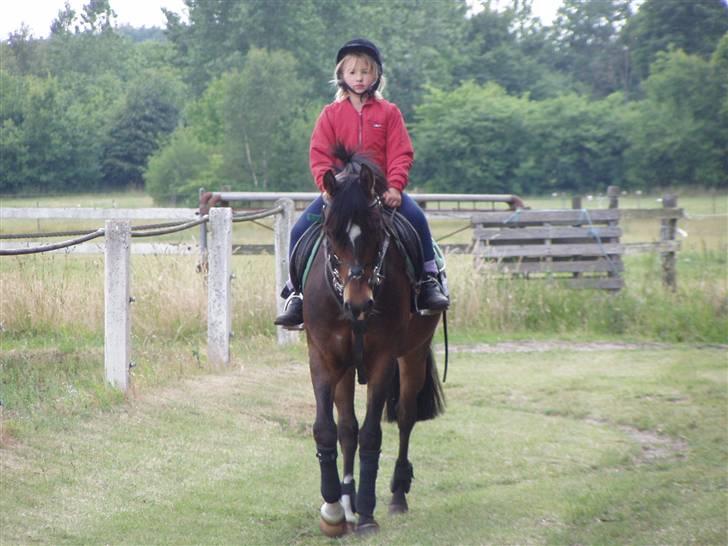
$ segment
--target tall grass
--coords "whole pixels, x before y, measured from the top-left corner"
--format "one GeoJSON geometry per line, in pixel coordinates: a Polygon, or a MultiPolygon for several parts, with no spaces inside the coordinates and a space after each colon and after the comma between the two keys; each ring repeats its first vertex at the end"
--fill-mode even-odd
{"type": "Polygon", "coordinates": [[[676,341],[724,342],[728,340],[728,280],[724,274],[726,262],[714,255],[682,254],[678,270],[679,288],[674,293],[661,284],[661,265],[658,255],[643,255],[626,258],[626,287],[618,293],[602,291],[569,289],[557,281],[506,279],[493,275],[475,273],[468,260],[450,259],[450,284],[453,298],[452,323],[456,329],[502,336],[556,335],[568,337],[576,336],[583,337],[626,336],[631,338],[676,341]]]}
{"type": "MultiPolygon", "coordinates": [[[[453,330],[467,334],[507,336],[539,336],[550,335],[598,337],[615,336],[673,341],[725,342],[728,329],[728,282],[725,256],[717,252],[683,252],[678,257],[678,290],[673,292],[661,286],[660,258],[654,254],[626,257],[626,287],[616,294],[592,290],[572,290],[548,280],[505,279],[475,271],[470,256],[452,255],[447,261],[452,304],[449,316],[453,330]]],[[[4,343],[13,343],[22,338],[41,336],[47,339],[73,337],[98,341],[103,337],[103,258],[56,255],[38,255],[4,259],[0,264],[3,286],[3,296],[0,306],[4,343]]],[[[207,308],[205,276],[195,272],[196,258],[176,256],[133,256],[132,261],[132,330],[134,338],[143,343],[158,340],[173,342],[205,337],[207,308]]],[[[274,265],[272,256],[238,256],[233,259],[234,280],[233,327],[235,335],[245,337],[274,334],[272,322],[275,311],[274,265]]]]}

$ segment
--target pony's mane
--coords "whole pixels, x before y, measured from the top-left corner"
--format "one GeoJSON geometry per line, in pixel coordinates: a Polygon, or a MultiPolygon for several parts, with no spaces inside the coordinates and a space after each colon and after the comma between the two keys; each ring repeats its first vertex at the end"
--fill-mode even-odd
{"type": "Polygon", "coordinates": [[[364,166],[370,169],[374,176],[374,193],[379,196],[386,191],[388,184],[380,168],[365,154],[350,150],[338,144],[334,150],[334,156],[344,166],[336,169],[339,182],[339,187],[329,206],[326,222],[328,232],[334,239],[337,245],[343,248],[349,244],[348,229],[350,222],[356,223],[362,230],[363,243],[366,245],[371,238],[380,236],[380,223],[381,217],[376,207],[371,207],[373,197],[366,193],[360,182],[361,171],[364,166]]]}

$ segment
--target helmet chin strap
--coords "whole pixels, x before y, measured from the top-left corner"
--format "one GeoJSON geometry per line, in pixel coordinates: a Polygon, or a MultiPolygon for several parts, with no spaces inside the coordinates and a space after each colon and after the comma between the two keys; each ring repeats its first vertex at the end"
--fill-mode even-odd
{"type": "Polygon", "coordinates": [[[380,77],[375,82],[362,92],[358,92],[345,83],[344,79],[340,79],[338,83],[340,87],[346,91],[356,95],[361,98],[365,98],[374,97],[376,91],[378,87],[380,82],[380,77]]]}

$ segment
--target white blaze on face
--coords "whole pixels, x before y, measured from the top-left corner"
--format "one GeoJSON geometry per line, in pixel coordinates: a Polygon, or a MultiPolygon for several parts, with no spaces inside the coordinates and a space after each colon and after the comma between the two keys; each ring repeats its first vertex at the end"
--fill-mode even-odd
{"type": "Polygon", "coordinates": [[[361,228],[356,224],[350,222],[348,228],[348,234],[353,247],[355,247],[355,243],[357,239],[358,239],[362,232],[361,228]]]}

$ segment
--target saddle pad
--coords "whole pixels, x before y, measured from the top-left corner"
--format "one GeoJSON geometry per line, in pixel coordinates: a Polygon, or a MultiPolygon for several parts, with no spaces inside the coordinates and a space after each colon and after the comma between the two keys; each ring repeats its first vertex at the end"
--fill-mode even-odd
{"type": "Polygon", "coordinates": [[[422,276],[423,260],[422,242],[412,224],[402,215],[398,211],[393,214],[387,214],[384,216],[392,221],[387,222],[388,229],[402,255],[406,257],[407,267],[407,273],[411,283],[415,285],[422,276]]]}
{"type": "Polygon", "coordinates": [[[314,250],[318,245],[322,236],[322,223],[314,223],[306,230],[294,247],[289,264],[289,275],[295,291],[300,292],[302,291],[306,274],[315,255],[314,250]]]}

